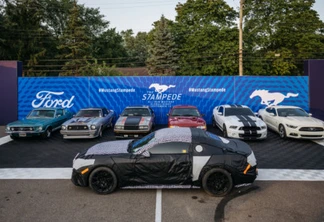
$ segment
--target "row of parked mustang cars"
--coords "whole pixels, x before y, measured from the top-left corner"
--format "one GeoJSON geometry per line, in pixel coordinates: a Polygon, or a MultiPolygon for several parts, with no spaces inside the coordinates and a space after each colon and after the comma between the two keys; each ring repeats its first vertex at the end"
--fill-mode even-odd
{"type": "MultiPolygon", "coordinates": [[[[99,143],[77,154],[73,160],[73,170],[71,179],[74,185],[84,187],[89,187],[98,194],[108,194],[114,191],[119,187],[131,187],[144,186],[162,188],[168,186],[175,188],[179,185],[183,187],[201,187],[209,194],[213,196],[223,196],[229,193],[235,185],[253,183],[257,176],[257,162],[254,153],[248,144],[236,139],[229,139],[223,137],[232,137],[243,139],[266,139],[268,127],[278,132],[282,138],[286,137],[317,139],[323,138],[324,130],[324,123],[312,117],[303,110],[297,107],[287,106],[275,106],[260,110],[257,117],[249,107],[240,105],[223,105],[213,108],[213,125],[219,127],[223,133],[222,137],[206,131],[206,123],[202,115],[195,106],[173,106],[169,112],[168,128],[153,131],[155,115],[153,110],[147,106],[140,106],[126,107],[114,125],[114,131],[117,138],[127,138],[131,137],[136,139],[118,140],[99,143]],[[140,138],[143,134],[149,134],[140,138]]],[[[59,108],[40,108],[32,111],[25,119],[10,124],[5,128],[12,138],[40,135],[46,138],[50,136],[53,130],[59,129],[64,138],[90,138],[101,136],[104,129],[113,126],[115,112],[104,108],[93,108],[81,109],[74,117],[69,111],[59,108]]]]}
{"type": "MultiPolygon", "coordinates": [[[[244,105],[221,105],[213,108],[212,122],[213,126],[218,128],[223,132],[223,137],[227,137],[243,139],[267,139],[267,128],[279,133],[281,138],[289,137],[293,138],[314,139],[320,139],[324,138],[324,122],[313,117],[301,108],[293,106],[273,106],[262,109],[256,114],[248,107],[244,105]]],[[[21,137],[27,137],[37,135],[46,138],[50,137],[52,132],[59,129],[65,139],[93,138],[102,136],[103,130],[109,127],[113,127],[116,116],[115,112],[106,108],[88,108],[82,109],[75,115],[63,108],[38,108],[31,111],[25,119],[16,121],[7,125],[6,132],[14,139],[21,137]]],[[[117,120],[114,126],[114,131],[116,138],[139,138],[151,132],[155,125],[155,114],[152,108],[148,106],[131,106],[125,108],[117,120]]],[[[172,106],[168,114],[168,128],[183,127],[192,127],[206,130],[207,126],[203,116],[195,106],[185,105],[172,106]]]]}

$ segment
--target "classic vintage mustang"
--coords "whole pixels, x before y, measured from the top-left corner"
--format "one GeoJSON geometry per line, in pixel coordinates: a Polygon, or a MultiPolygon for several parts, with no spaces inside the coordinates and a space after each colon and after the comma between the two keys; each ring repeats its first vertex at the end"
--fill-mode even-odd
{"type": "Polygon", "coordinates": [[[267,127],[265,123],[261,119],[256,116],[248,106],[242,105],[222,105],[220,106],[216,106],[213,110],[213,116],[212,120],[213,126],[218,128],[223,131],[223,136],[228,137],[242,139],[266,139],[267,135],[267,127]]]}
{"type": "Polygon", "coordinates": [[[103,130],[108,127],[112,127],[115,116],[115,112],[102,107],[103,108],[88,108],[82,109],[71,119],[63,123],[61,129],[60,133],[62,134],[64,139],[72,139],[89,138],[102,137],[103,130]]]}
{"type": "Polygon", "coordinates": [[[292,106],[272,106],[264,109],[259,109],[259,117],[263,119],[268,126],[269,129],[273,130],[279,134],[282,139],[288,137],[292,138],[313,139],[324,139],[324,122],[318,119],[314,118],[300,107],[292,106]]]}
{"type": "Polygon", "coordinates": [[[179,127],[193,127],[202,129],[206,130],[206,123],[202,116],[204,116],[197,110],[199,109],[195,106],[187,105],[177,105],[172,107],[167,115],[168,115],[168,127],[172,128],[179,127]]]}
{"type": "Polygon", "coordinates": [[[151,132],[154,126],[155,116],[154,112],[151,107],[147,106],[129,106],[124,109],[117,121],[114,128],[115,137],[118,138],[138,138],[143,136],[151,132]]]}
{"type": "Polygon", "coordinates": [[[20,120],[10,123],[6,127],[6,133],[10,134],[10,136],[13,140],[19,137],[42,136],[44,138],[49,138],[52,132],[61,128],[61,124],[72,117],[73,114],[69,111],[65,109],[61,108],[38,108],[31,111],[25,119],[20,120]]]}
{"type": "Polygon", "coordinates": [[[166,186],[177,187],[177,185],[183,187],[202,186],[207,193],[214,196],[222,196],[228,194],[234,185],[251,183],[256,179],[257,173],[257,163],[253,152],[249,146],[243,141],[231,139],[226,139],[200,129],[183,127],[184,128],[167,128],[158,130],[138,140],[125,140],[105,142],[97,144],[82,152],[77,154],[73,161],[72,182],[78,186],[89,186],[96,192],[100,194],[108,194],[114,191],[118,187],[142,187],[144,186],[162,188],[166,186]]]}

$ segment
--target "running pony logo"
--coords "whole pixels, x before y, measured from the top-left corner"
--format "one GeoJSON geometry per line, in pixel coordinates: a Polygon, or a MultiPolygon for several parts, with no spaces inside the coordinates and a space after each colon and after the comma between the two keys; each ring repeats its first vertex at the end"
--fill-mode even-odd
{"type": "Polygon", "coordinates": [[[159,85],[158,83],[154,83],[150,85],[149,88],[149,89],[154,88],[155,88],[155,92],[159,93],[160,94],[164,92],[170,88],[174,88],[176,86],[174,85],[168,85],[170,86],[164,85],[159,85]]]}
{"type": "Polygon", "coordinates": [[[250,99],[254,98],[255,96],[259,96],[261,99],[261,104],[264,105],[270,106],[275,105],[277,105],[282,102],[285,98],[296,97],[300,94],[296,93],[297,94],[292,93],[287,93],[287,95],[285,95],[279,92],[276,92],[270,93],[269,90],[256,90],[250,95],[250,99]]]}

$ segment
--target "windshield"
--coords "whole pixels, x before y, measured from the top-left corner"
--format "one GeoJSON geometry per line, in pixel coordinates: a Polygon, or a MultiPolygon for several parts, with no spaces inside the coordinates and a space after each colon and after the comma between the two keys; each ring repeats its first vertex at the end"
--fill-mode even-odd
{"type": "Polygon", "coordinates": [[[176,108],[172,110],[171,116],[190,116],[199,117],[200,115],[199,111],[195,108],[176,108]]]}
{"type": "Polygon", "coordinates": [[[134,140],[130,143],[128,148],[128,152],[133,153],[137,152],[140,148],[149,143],[154,138],[155,134],[155,132],[153,132],[144,137],[138,140],[134,140]]]}
{"type": "Polygon", "coordinates": [[[55,110],[35,110],[31,111],[29,115],[28,114],[27,118],[54,118],[55,112],[55,110]]]}
{"type": "Polygon", "coordinates": [[[100,110],[80,110],[76,115],[76,117],[100,117],[100,110]]]}
{"type": "Polygon", "coordinates": [[[149,110],[146,108],[127,108],[122,112],[121,116],[151,116],[149,110]]]}
{"type": "Polygon", "coordinates": [[[254,116],[254,113],[250,110],[252,109],[247,108],[237,107],[233,108],[235,107],[231,108],[226,108],[225,111],[225,116],[229,116],[244,115],[254,116]]]}
{"type": "Polygon", "coordinates": [[[284,117],[291,116],[297,116],[306,117],[310,116],[302,109],[298,108],[279,108],[278,110],[277,108],[278,114],[278,116],[284,117]]]}

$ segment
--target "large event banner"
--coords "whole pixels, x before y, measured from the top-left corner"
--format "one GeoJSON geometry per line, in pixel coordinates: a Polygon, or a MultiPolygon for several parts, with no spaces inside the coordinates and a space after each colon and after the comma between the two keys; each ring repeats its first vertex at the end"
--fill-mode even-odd
{"type": "Polygon", "coordinates": [[[89,107],[105,107],[115,110],[118,116],[126,106],[139,105],[147,105],[152,107],[156,114],[156,124],[167,124],[167,114],[171,107],[175,105],[196,105],[209,125],[211,123],[212,115],[212,111],[215,106],[223,104],[244,104],[250,106],[255,112],[259,109],[271,105],[296,105],[308,110],[308,77],[237,77],[230,76],[222,77],[218,76],[204,77],[190,77],[158,76],[146,77],[131,76],[127,77],[63,77],[41,78],[19,78],[18,105],[19,119],[24,118],[31,109],[41,107],[63,107],[68,108],[73,112],[77,112],[80,108],[89,107]]]}

